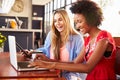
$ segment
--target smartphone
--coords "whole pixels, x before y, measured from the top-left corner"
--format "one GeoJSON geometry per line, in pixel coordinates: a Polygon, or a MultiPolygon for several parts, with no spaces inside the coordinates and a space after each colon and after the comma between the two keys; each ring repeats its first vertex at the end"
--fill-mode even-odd
{"type": "Polygon", "coordinates": [[[27,58],[31,58],[31,55],[28,54],[16,41],[16,45],[23,53],[23,55],[24,53],[27,58]]]}

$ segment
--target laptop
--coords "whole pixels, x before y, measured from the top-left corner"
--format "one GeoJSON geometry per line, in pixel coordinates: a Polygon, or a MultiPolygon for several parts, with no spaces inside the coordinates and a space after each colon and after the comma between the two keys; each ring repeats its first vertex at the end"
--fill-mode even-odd
{"type": "Polygon", "coordinates": [[[9,47],[10,57],[10,62],[13,67],[18,71],[27,71],[40,70],[49,70],[45,68],[40,68],[28,67],[28,66],[30,62],[31,61],[17,61],[17,51],[16,47],[17,49],[15,36],[13,36],[9,35],[8,38],[9,47]]]}

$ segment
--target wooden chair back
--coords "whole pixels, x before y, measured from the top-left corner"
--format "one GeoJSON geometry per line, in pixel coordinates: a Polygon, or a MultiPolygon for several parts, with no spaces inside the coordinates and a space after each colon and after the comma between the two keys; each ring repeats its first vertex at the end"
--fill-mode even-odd
{"type": "Polygon", "coordinates": [[[117,46],[116,49],[116,59],[115,68],[116,74],[120,75],[120,46],[117,46]]]}

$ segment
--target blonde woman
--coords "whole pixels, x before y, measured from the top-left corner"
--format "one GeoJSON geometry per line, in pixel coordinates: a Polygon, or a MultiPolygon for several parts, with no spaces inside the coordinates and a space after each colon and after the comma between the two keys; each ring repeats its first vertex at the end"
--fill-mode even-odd
{"type": "MultiPolygon", "coordinates": [[[[53,15],[53,19],[52,23],[51,30],[48,34],[46,38],[45,43],[43,48],[38,48],[37,51],[43,51],[43,52],[48,58],[46,59],[46,57],[42,55],[37,55],[37,57],[43,59],[41,60],[48,60],[64,62],[72,62],[77,56],[81,50],[84,43],[83,37],[71,26],[69,17],[66,11],[64,10],[58,10],[56,11],[55,11],[53,15]]],[[[80,75],[79,73],[74,73],[66,71],[63,71],[63,76],[67,78],[65,79],[71,80],[71,75],[77,76],[81,76],[80,75]]]]}

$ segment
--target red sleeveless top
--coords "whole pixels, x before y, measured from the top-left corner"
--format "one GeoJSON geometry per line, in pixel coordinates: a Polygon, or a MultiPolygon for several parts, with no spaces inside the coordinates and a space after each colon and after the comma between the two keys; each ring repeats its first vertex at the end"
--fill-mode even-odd
{"type": "Polygon", "coordinates": [[[102,32],[101,30],[96,38],[94,43],[90,49],[89,49],[89,45],[90,37],[88,36],[85,40],[86,54],[88,52],[87,56],[85,56],[85,60],[87,61],[90,57],[94,50],[98,41],[102,39],[106,38],[110,41],[109,42],[113,47],[111,55],[108,57],[103,56],[102,58],[92,71],[89,73],[88,74],[86,78],[86,80],[116,80],[116,77],[114,69],[115,61],[116,48],[115,43],[111,35],[111,34],[106,31],[103,30],[102,32]],[[89,50],[89,52],[87,51],[89,50]]]}

